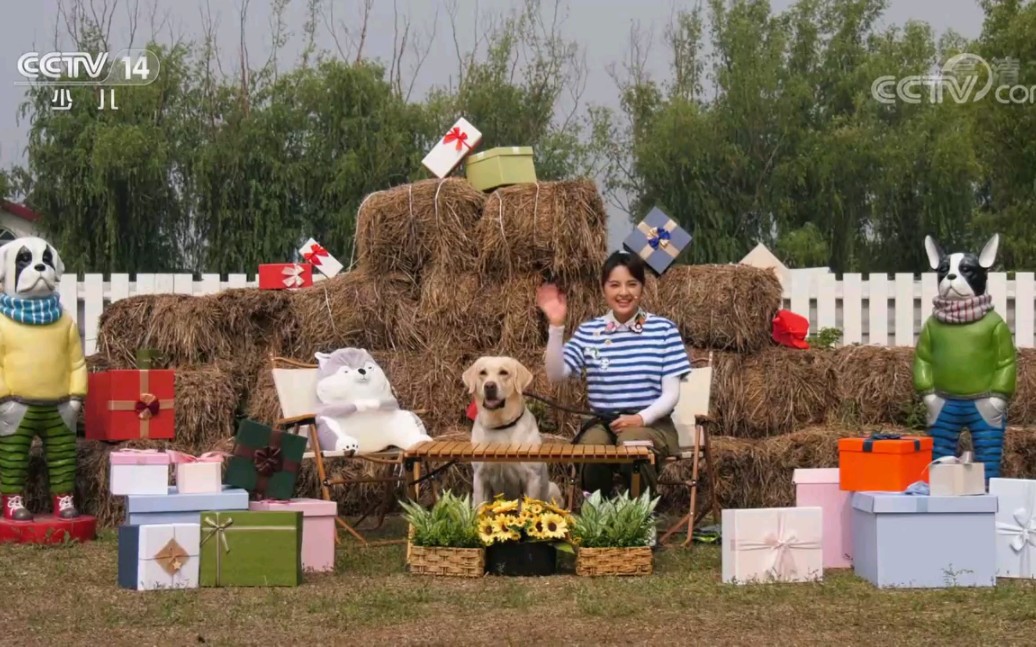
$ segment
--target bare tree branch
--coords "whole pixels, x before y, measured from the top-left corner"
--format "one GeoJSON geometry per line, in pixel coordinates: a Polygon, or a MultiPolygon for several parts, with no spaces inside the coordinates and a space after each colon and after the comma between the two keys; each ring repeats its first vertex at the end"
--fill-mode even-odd
{"type": "Polygon", "coordinates": [[[417,79],[421,70],[435,43],[435,39],[437,32],[437,28],[439,17],[439,9],[437,5],[432,24],[432,31],[430,35],[427,47],[421,53],[415,39],[414,46],[414,53],[417,58],[417,62],[411,71],[411,78],[405,96],[405,100],[409,102],[417,79]]]}
{"type": "MultiPolygon", "coordinates": [[[[330,7],[327,11],[320,11],[320,15],[324,21],[325,26],[330,34],[340,57],[343,61],[348,58],[347,54],[342,44],[339,39],[334,26],[334,4],[332,0],[330,7]]],[[[348,35],[347,29],[345,34],[348,35]]]]}
{"type": "Polygon", "coordinates": [[[357,48],[354,64],[358,65],[361,61],[366,40],[369,19],[373,3],[373,0],[364,0],[363,15],[361,26],[361,31],[357,48]]]}
{"type": "Polygon", "coordinates": [[[242,0],[239,16],[240,36],[240,47],[239,51],[241,92],[242,94],[243,110],[246,115],[249,113],[249,79],[248,56],[245,34],[245,28],[247,20],[247,11],[250,0],[242,0]]]}
{"type": "Polygon", "coordinates": [[[457,0],[449,0],[446,6],[451,28],[451,33],[458,66],[458,87],[463,86],[463,82],[465,71],[464,59],[459,42],[457,30],[457,8],[458,10],[457,0]]]}
{"type": "Polygon", "coordinates": [[[127,4],[128,37],[127,48],[132,49],[134,44],[139,18],[139,0],[133,0],[131,5],[127,4]]]}

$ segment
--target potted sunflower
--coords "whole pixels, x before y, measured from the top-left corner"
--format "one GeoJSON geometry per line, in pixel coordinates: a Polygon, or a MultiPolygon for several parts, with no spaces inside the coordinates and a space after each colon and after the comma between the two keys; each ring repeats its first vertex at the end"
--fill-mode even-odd
{"type": "Polygon", "coordinates": [[[521,500],[505,500],[501,494],[492,501],[479,505],[477,522],[478,536],[486,547],[486,573],[514,576],[538,576],[555,574],[557,569],[557,551],[574,552],[568,537],[573,518],[567,510],[543,501],[526,497],[521,500]]]}
{"type": "Polygon", "coordinates": [[[410,572],[416,574],[468,577],[482,577],[485,572],[485,550],[477,532],[476,515],[470,496],[458,497],[446,490],[431,508],[427,509],[412,501],[400,501],[406,520],[410,523],[407,557],[407,562],[410,572]]]}
{"type": "Polygon", "coordinates": [[[626,492],[612,499],[605,499],[598,490],[584,501],[579,514],[574,520],[571,530],[572,541],[576,546],[576,574],[582,576],[609,575],[647,575],[653,573],[653,558],[651,545],[656,535],[654,511],[660,498],[651,499],[647,491],[632,500],[626,492]]]}

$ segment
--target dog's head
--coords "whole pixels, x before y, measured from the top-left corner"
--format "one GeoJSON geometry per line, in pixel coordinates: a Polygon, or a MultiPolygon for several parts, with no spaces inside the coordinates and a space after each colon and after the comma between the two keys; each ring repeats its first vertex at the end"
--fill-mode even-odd
{"type": "Polygon", "coordinates": [[[56,250],[45,240],[35,237],[23,237],[4,244],[0,249],[0,278],[3,282],[3,291],[12,297],[27,298],[37,298],[51,295],[56,291],[58,282],[64,272],[64,266],[56,250]]]}
{"type": "Polygon", "coordinates": [[[938,293],[941,298],[953,300],[960,300],[985,294],[986,290],[988,271],[994,264],[998,248],[999,238],[998,234],[994,234],[977,256],[972,253],[959,253],[945,254],[935,240],[930,236],[925,237],[925,246],[930,266],[938,275],[938,293]]]}
{"type": "Polygon", "coordinates": [[[503,409],[509,403],[516,404],[520,402],[522,394],[532,381],[533,374],[517,360],[511,357],[481,357],[463,373],[462,379],[470,394],[475,394],[480,409],[490,411],[503,409]]]}
{"type": "Polygon", "coordinates": [[[366,350],[355,348],[343,348],[330,353],[316,353],[315,357],[318,361],[317,380],[317,396],[323,403],[344,402],[367,399],[383,399],[393,397],[391,386],[383,370],[366,350]]]}

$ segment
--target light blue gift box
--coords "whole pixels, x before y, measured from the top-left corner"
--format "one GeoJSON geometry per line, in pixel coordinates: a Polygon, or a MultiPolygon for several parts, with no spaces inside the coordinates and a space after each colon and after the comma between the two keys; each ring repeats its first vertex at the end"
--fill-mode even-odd
{"type": "Polygon", "coordinates": [[[955,586],[990,587],[996,584],[996,517],[998,498],[990,495],[932,497],[878,492],[856,492],[852,498],[853,516],[854,573],[880,588],[942,588],[955,586]]]}
{"type": "Polygon", "coordinates": [[[205,511],[248,510],[249,496],[247,490],[225,486],[223,491],[218,493],[201,493],[179,494],[176,487],[170,487],[167,495],[131,495],[126,497],[126,516],[125,525],[200,523],[200,514],[205,511]]]}

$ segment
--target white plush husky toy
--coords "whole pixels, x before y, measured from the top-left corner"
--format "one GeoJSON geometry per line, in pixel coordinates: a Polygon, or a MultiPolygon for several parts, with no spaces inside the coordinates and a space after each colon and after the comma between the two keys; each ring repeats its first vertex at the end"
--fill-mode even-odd
{"type": "Polygon", "coordinates": [[[400,409],[390,384],[382,369],[365,349],[345,348],[329,353],[315,353],[319,366],[317,374],[317,397],[321,405],[316,414],[318,435],[322,448],[367,453],[380,451],[392,446],[405,450],[417,443],[431,439],[426,433],[422,421],[412,412],[400,409]]]}

